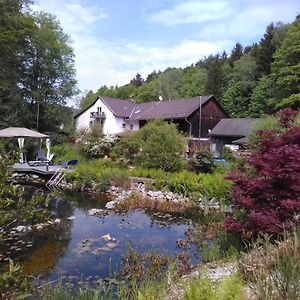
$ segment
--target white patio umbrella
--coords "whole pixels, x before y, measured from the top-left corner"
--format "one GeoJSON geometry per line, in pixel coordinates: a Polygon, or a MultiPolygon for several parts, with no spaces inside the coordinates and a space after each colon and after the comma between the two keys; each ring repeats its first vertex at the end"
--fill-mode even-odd
{"type": "MultiPolygon", "coordinates": [[[[20,162],[23,163],[24,161],[24,156],[22,150],[24,147],[24,139],[25,137],[38,138],[42,139],[43,138],[49,138],[49,136],[30,129],[19,127],[11,127],[0,130],[0,137],[18,137],[18,144],[21,152],[20,157],[20,162]]],[[[49,147],[50,147],[50,138],[49,140],[49,147]]],[[[50,148],[49,148],[49,152],[50,152],[50,148]]],[[[47,148],[48,150],[48,145],[47,148]]]]}

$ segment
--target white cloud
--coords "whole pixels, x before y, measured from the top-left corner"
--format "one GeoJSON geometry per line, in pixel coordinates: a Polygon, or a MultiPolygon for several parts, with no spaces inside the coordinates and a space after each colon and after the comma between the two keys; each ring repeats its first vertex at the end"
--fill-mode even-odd
{"type": "Polygon", "coordinates": [[[199,37],[210,40],[222,39],[225,35],[227,39],[235,40],[236,42],[244,40],[247,41],[255,39],[258,36],[262,37],[266,27],[272,22],[281,21],[285,23],[293,21],[300,6],[296,1],[291,1],[288,3],[285,1],[263,1],[258,0],[249,2],[246,6],[239,9],[239,13],[233,15],[225,22],[215,22],[212,24],[204,24],[199,31],[199,37]]]}
{"type": "MultiPolygon", "coordinates": [[[[122,85],[128,83],[133,76],[138,72],[145,77],[154,70],[163,70],[168,67],[183,67],[189,65],[210,54],[221,53],[224,49],[229,52],[236,42],[246,40],[248,45],[250,40],[257,40],[257,37],[262,36],[266,26],[273,21],[280,20],[284,22],[292,21],[299,7],[298,0],[289,0],[288,4],[282,0],[255,0],[251,1],[225,0],[220,0],[204,3],[204,1],[185,1],[168,9],[162,10],[147,16],[147,20],[153,22],[169,26],[164,40],[168,42],[168,34],[172,34],[170,25],[186,24],[186,34],[184,40],[176,40],[176,31],[174,31],[172,41],[168,46],[159,46],[159,40],[152,44],[149,39],[146,44],[137,38],[131,40],[127,37],[123,39],[115,37],[106,39],[96,34],[94,30],[101,26],[102,22],[106,22],[108,17],[113,18],[113,11],[111,16],[99,6],[87,5],[87,0],[36,0],[35,9],[50,12],[58,17],[65,32],[71,35],[75,56],[75,61],[79,88],[83,90],[88,89],[96,90],[102,85],[122,85]],[[192,23],[196,24],[193,28],[192,23]]],[[[136,15],[135,26],[145,26],[136,15]]],[[[123,35],[132,33],[124,28],[123,35]]],[[[115,25],[118,25],[118,19],[112,19],[115,25]]],[[[160,25],[161,30],[165,29],[160,25]]]]}
{"type": "Polygon", "coordinates": [[[92,25],[97,25],[108,16],[100,7],[96,8],[92,6],[85,6],[82,1],[76,0],[70,0],[63,2],[58,10],[59,0],[40,0],[37,8],[57,15],[63,27],[64,31],[70,34],[72,39],[72,47],[74,48],[78,82],[79,88],[83,91],[87,89],[97,90],[102,85],[122,85],[128,83],[137,72],[141,73],[145,77],[154,70],[163,70],[171,66],[185,66],[194,63],[204,56],[222,51],[227,46],[228,42],[207,42],[203,40],[197,40],[187,39],[166,47],[152,46],[148,46],[138,41],[120,40],[112,40],[104,39],[93,34],[92,25]]]}
{"type": "Polygon", "coordinates": [[[146,18],[147,21],[163,24],[169,26],[181,24],[202,23],[209,21],[221,20],[233,14],[234,10],[234,6],[229,6],[226,1],[213,1],[209,2],[189,1],[184,1],[186,2],[177,5],[169,9],[165,9],[148,15],[146,18]]]}
{"type": "Polygon", "coordinates": [[[103,8],[93,5],[88,5],[84,4],[82,0],[69,0],[65,1],[51,0],[37,0],[35,6],[34,4],[33,9],[38,11],[40,10],[51,13],[56,15],[62,26],[65,32],[71,34],[88,32],[93,24],[106,18],[110,16],[102,9],[103,8]]]}
{"type": "Polygon", "coordinates": [[[99,41],[91,37],[85,40],[85,44],[77,45],[77,69],[80,87],[84,89],[91,89],[95,90],[102,85],[122,85],[128,83],[137,72],[141,73],[145,77],[154,70],[163,70],[171,66],[183,67],[194,63],[206,55],[222,52],[224,48],[228,48],[228,45],[232,45],[232,41],[218,42],[210,42],[190,40],[183,41],[176,45],[167,48],[155,47],[148,47],[140,44],[123,41],[112,42],[104,40],[99,41]]]}

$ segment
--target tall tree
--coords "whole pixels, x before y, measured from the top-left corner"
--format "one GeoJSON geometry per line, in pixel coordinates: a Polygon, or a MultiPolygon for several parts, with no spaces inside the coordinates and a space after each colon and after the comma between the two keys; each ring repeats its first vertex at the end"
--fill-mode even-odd
{"type": "Polygon", "coordinates": [[[158,84],[158,88],[160,92],[160,96],[167,100],[173,99],[177,99],[181,97],[181,93],[183,82],[182,83],[183,75],[183,70],[180,68],[168,68],[166,71],[159,75],[159,76],[157,80],[158,84]]]}
{"type": "Polygon", "coordinates": [[[98,96],[96,92],[96,94],[91,90],[89,91],[85,91],[83,95],[80,100],[80,109],[83,110],[87,108],[89,106],[95,101],[97,96],[98,96]]]}
{"type": "Polygon", "coordinates": [[[59,119],[65,119],[60,113],[67,100],[75,94],[75,73],[72,47],[68,45],[69,37],[65,35],[56,19],[52,16],[43,13],[32,15],[28,8],[30,1],[22,0],[1,0],[0,5],[0,111],[2,116],[0,126],[19,125],[50,131],[56,129],[61,123],[59,119]]]}
{"type": "Polygon", "coordinates": [[[257,67],[258,76],[266,74],[270,74],[271,70],[271,64],[273,61],[273,55],[280,46],[282,41],[286,34],[286,25],[279,22],[274,25],[272,22],[266,29],[266,31],[257,48],[253,53],[256,61],[257,67]]]}
{"type": "Polygon", "coordinates": [[[274,108],[279,109],[285,107],[291,107],[295,109],[300,109],[300,16],[298,16],[288,29],[287,36],[283,41],[281,46],[274,55],[274,61],[271,67],[272,72],[272,76],[274,76],[276,85],[275,97],[277,101],[274,108]]]}
{"type": "Polygon", "coordinates": [[[209,67],[208,70],[207,81],[205,87],[205,93],[208,94],[213,94],[217,99],[221,99],[223,91],[223,73],[221,64],[218,56],[216,56],[211,62],[209,67]]]}
{"type": "Polygon", "coordinates": [[[182,97],[188,98],[189,97],[193,97],[198,95],[202,95],[204,92],[205,86],[207,79],[207,72],[205,69],[197,67],[189,67],[184,73],[183,78],[182,97]]]}
{"type": "Polygon", "coordinates": [[[0,127],[4,127],[14,125],[22,126],[27,125],[28,117],[27,107],[23,101],[19,84],[19,79],[24,76],[24,71],[22,65],[26,51],[30,46],[30,39],[34,26],[33,18],[27,14],[27,9],[30,2],[25,0],[1,0],[0,3],[0,112],[1,116],[0,121],[0,127]]]}
{"type": "Polygon", "coordinates": [[[258,83],[253,90],[250,103],[249,112],[250,116],[255,117],[260,117],[265,114],[270,114],[274,112],[274,108],[273,105],[274,101],[274,97],[275,85],[273,77],[269,75],[264,75],[259,79],[258,83]]]}
{"type": "Polygon", "coordinates": [[[240,43],[236,43],[235,47],[234,47],[228,60],[229,61],[229,65],[232,67],[234,66],[234,62],[240,59],[243,55],[243,47],[240,43]]]}
{"type": "Polygon", "coordinates": [[[44,13],[34,14],[35,29],[31,38],[31,44],[28,50],[26,59],[23,63],[23,67],[26,75],[20,81],[23,96],[31,106],[33,111],[36,106],[40,113],[40,117],[37,121],[36,127],[42,130],[48,129],[48,131],[55,130],[55,126],[52,126],[53,122],[49,123],[54,108],[59,113],[59,106],[65,105],[68,100],[76,93],[75,85],[76,86],[74,59],[74,54],[72,48],[68,45],[69,41],[69,36],[64,33],[59,23],[54,16],[44,13]],[[51,114],[47,109],[51,107],[51,114]]]}
{"type": "Polygon", "coordinates": [[[274,25],[272,22],[267,28],[263,38],[261,40],[258,48],[258,52],[256,57],[257,70],[259,74],[259,75],[268,74],[270,73],[270,69],[273,59],[272,57],[276,49],[272,42],[273,38],[274,29],[274,25]]]}
{"type": "Polygon", "coordinates": [[[137,73],[134,78],[130,81],[130,84],[135,85],[133,86],[138,87],[140,86],[144,83],[144,79],[142,77],[139,73],[137,73]]]}

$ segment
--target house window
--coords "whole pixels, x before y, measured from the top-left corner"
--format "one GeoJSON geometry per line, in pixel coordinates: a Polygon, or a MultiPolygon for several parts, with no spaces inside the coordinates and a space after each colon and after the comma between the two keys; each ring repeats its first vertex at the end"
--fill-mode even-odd
{"type": "Polygon", "coordinates": [[[99,115],[102,111],[102,108],[100,107],[99,108],[98,106],[97,111],[99,115]]]}
{"type": "Polygon", "coordinates": [[[91,120],[89,123],[89,127],[91,128],[93,124],[93,122],[91,120]]]}
{"type": "Polygon", "coordinates": [[[133,130],[133,124],[130,124],[130,130],[133,130]]]}
{"type": "Polygon", "coordinates": [[[126,124],[124,122],[122,125],[122,128],[126,128],[126,124]]]}

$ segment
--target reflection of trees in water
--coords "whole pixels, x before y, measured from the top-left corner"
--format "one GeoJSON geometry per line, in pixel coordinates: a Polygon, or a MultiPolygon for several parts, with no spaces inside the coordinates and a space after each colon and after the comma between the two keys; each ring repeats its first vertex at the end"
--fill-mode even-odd
{"type": "Polygon", "coordinates": [[[29,234],[27,238],[33,241],[33,249],[22,259],[24,260],[20,262],[23,268],[25,274],[34,276],[39,275],[43,275],[48,272],[52,270],[56,265],[59,258],[63,256],[71,240],[71,236],[72,222],[63,222],[56,225],[51,226],[51,228],[45,228],[40,232],[33,232],[29,234]]]}
{"type": "Polygon", "coordinates": [[[55,217],[61,218],[65,218],[70,216],[74,214],[74,210],[75,210],[74,204],[70,201],[62,197],[58,196],[52,197],[54,196],[48,195],[48,207],[51,211],[52,215],[55,217]]]}
{"type": "Polygon", "coordinates": [[[67,192],[69,193],[65,193],[61,194],[61,198],[69,203],[76,203],[75,207],[86,213],[92,208],[105,208],[105,203],[106,205],[107,200],[104,196],[100,196],[94,197],[90,195],[78,192],[67,192]]]}

